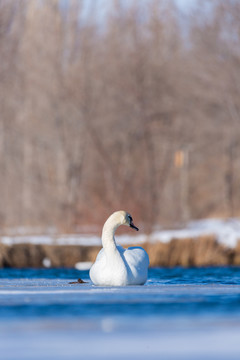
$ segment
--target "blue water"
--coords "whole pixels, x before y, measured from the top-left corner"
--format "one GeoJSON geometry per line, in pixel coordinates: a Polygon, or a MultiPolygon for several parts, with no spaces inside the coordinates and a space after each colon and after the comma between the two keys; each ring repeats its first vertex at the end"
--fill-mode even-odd
{"type": "Polygon", "coordinates": [[[140,316],[145,317],[153,315],[170,316],[177,316],[190,315],[194,316],[201,315],[208,315],[215,316],[227,314],[240,316],[240,268],[234,267],[225,267],[221,268],[194,268],[190,269],[180,268],[167,269],[155,268],[149,270],[149,279],[145,286],[141,287],[111,288],[102,289],[91,286],[88,271],[80,271],[73,269],[2,269],[0,273],[0,291],[5,286],[10,292],[8,296],[2,297],[0,292],[0,318],[33,317],[59,317],[57,318],[76,316],[84,317],[114,315],[129,316],[140,316]],[[53,285],[57,289],[65,289],[67,293],[61,294],[55,294],[53,290],[48,294],[29,295],[26,302],[26,294],[11,295],[12,289],[35,290],[36,285],[40,289],[52,289],[53,285]],[[70,281],[80,278],[84,279],[88,283],[69,285],[70,281]],[[67,294],[69,289],[79,291],[75,294],[67,294]],[[92,287],[99,291],[91,294],[92,287]],[[52,285],[51,281],[58,281],[52,285]],[[81,290],[85,291],[82,295],[81,290]]]}
{"type": "MultiPolygon", "coordinates": [[[[192,268],[187,268],[178,267],[174,268],[150,268],[149,270],[148,283],[161,284],[172,284],[176,285],[191,284],[215,284],[240,285],[240,267],[214,267],[192,268]]],[[[0,279],[40,279],[44,278],[49,279],[58,279],[75,280],[80,277],[86,281],[90,281],[89,276],[89,271],[81,271],[74,269],[63,268],[57,269],[19,269],[5,268],[0,270],[0,279]]]]}
{"type": "Polygon", "coordinates": [[[143,286],[115,287],[96,287],[91,284],[88,271],[79,271],[75,269],[0,269],[0,350],[4,360],[63,359],[134,359],[208,359],[240,359],[240,267],[212,267],[210,268],[174,268],[170,269],[158,268],[150,269],[147,283],[143,286]],[[85,280],[86,284],[68,284],[79,278],[85,280]]]}

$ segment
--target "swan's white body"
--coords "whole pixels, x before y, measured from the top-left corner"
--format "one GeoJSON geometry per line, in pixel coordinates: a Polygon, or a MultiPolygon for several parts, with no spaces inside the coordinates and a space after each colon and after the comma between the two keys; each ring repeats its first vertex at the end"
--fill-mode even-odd
{"type": "Polygon", "coordinates": [[[148,274],[149,259],[148,255],[144,249],[140,247],[131,247],[127,249],[116,245],[114,235],[117,228],[121,225],[128,225],[138,230],[132,222],[132,219],[130,215],[124,211],[117,211],[108,218],[104,225],[102,233],[102,243],[103,247],[97,256],[95,263],[92,266],[90,270],[90,277],[93,283],[94,284],[100,286],[114,286],[137,285],[142,285],[146,282],[148,274]]]}

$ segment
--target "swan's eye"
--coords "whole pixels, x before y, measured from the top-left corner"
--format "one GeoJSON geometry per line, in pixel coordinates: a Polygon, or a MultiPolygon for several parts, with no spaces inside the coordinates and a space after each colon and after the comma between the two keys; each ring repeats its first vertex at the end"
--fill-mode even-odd
{"type": "Polygon", "coordinates": [[[129,215],[128,214],[129,221],[132,222],[133,220],[131,216],[129,215]]]}

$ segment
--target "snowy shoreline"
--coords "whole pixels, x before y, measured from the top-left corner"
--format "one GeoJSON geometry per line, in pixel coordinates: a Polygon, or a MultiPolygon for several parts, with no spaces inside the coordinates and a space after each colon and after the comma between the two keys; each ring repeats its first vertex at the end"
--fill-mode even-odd
{"type": "MultiPolygon", "coordinates": [[[[238,241],[240,238],[240,219],[235,218],[233,219],[228,219],[224,220],[220,219],[214,219],[200,220],[189,222],[185,228],[170,230],[157,230],[149,235],[144,234],[134,235],[125,234],[123,235],[116,235],[117,242],[122,245],[135,244],[142,244],[147,242],[152,243],[162,242],[163,243],[167,243],[174,239],[197,238],[203,236],[214,236],[219,243],[225,245],[226,247],[233,248],[237,246],[238,241]]],[[[68,234],[58,235],[54,234],[38,235],[40,234],[35,235],[33,230],[33,235],[29,234],[13,235],[6,235],[0,236],[0,243],[11,246],[15,244],[21,244],[26,243],[38,245],[68,245],[91,246],[101,246],[101,241],[100,236],[88,234],[68,234]]]]}

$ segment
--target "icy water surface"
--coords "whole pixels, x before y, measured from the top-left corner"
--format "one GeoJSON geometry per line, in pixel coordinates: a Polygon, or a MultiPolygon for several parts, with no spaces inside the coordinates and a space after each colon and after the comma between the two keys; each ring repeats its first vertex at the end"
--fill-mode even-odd
{"type": "Polygon", "coordinates": [[[240,268],[160,269],[149,269],[149,281],[143,286],[105,288],[92,286],[87,272],[70,269],[19,270],[13,269],[0,269],[0,352],[2,360],[25,359],[132,359],[240,359],[240,268]],[[68,284],[80,277],[86,281],[86,284],[68,284]]]}

